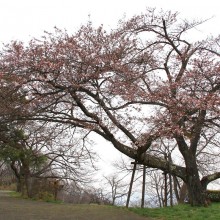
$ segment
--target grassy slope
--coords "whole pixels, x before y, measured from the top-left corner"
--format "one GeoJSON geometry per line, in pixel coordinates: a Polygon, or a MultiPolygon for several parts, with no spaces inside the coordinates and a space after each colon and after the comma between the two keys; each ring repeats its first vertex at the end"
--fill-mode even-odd
{"type": "MultiPolygon", "coordinates": [[[[220,203],[212,203],[208,208],[204,207],[192,207],[189,205],[180,205],[172,207],[162,208],[157,208],[153,209],[147,208],[143,209],[139,208],[130,208],[129,210],[143,216],[163,220],[186,220],[184,219],[191,220],[215,220],[220,219],[220,203]]],[[[53,206],[50,202],[48,205],[51,204],[51,206],[45,207],[48,213],[59,212],[68,214],[71,216],[73,212],[78,217],[82,217],[85,213],[85,212],[89,215],[91,219],[101,219],[104,215],[107,220],[109,215],[113,219],[117,219],[116,215],[117,216],[120,212],[124,214],[127,213],[127,217],[124,218],[129,220],[128,215],[132,219],[137,219],[133,216],[130,216],[125,208],[118,208],[109,206],[89,205],[77,205],[63,204],[57,206],[53,206]],[[100,212],[100,216],[96,214],[100,212]],[[54,207],[56,210],[55,212],[54,207]]],[[[10,197],[20,197],[20,194],[14,193],[10,193],[10,197]]],[[[35,208],[42,203],[35,202],[31,204],[35,204],[35,208]]],[[[44,212],[46,210],[40,210],[44,212]]],[[[125,219],[121,218],[120,220],[125,219]]],[[[39,216],[39,210],[38,213],[39,216]]]]}
{"type": "Polygon", "coordinates": [[[58,204],[39,201],[33,201],[29,199],[23,199],[19,197],[19,194],[14,193],[10,193],[6,191],[0,191],[0,220],[25,220],[23,219],[32,220],[145,220],[150,219],[138,215],[124,208],[117,207],[111,206],[95,205],[84,205],[62,204],[58,204]]]}
{"type": "Polygon", "coordinates": [[[183,220],[187,219],[194,220],[215,220],[220,219],[220,211],[219,213],[220,207],[220,203],[214,203],[207,207],[192,207],[189,205],[178,205],[173,207],[161,208],[147,209],[149,208],[144,209],[138,208],[131,208],[129,209],[136,213],[144,216],[158,219],[163,220],[183,220]]]}

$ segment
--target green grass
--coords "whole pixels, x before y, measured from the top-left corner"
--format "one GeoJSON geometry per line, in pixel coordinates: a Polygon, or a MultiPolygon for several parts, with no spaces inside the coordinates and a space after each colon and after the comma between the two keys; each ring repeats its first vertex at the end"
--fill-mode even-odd
{"type": "Polygon", "coordinates": [[[12,191],[8,193],[9,195],[10,196],[16,198],[28,199],[34,201],[42,201],[50,203],[60,204],[64,203],[60,200],[54,200],[53,198],[49,197],[46,196],[41,199],[37,198],[29,198],[26,196],[22,196],[22,194],[18,192],[14,191],[12,191]]]}
{"type": "MultiPolygon", "coordinates": [[[[190,207],[192,206],[186,204],[174,206],[175,207],[159,208],[143,208],[145,209],[137,208],[129,208],[129,210],[143,216],[148,217],[155,219],[162,220],[215,220],[220,219],[220,203],[213,203],[208,207],[190,207]]],[[[98,209],[102,208],[102,206],[98,205],[87,205],[89,206],[81,205],[76,206],[71,206],[71,208],[76,208],[76,207],[80,210],[86,208],[84,207],[88,207],[85,209],[92,209],[94,212],[97,208],[98,209]]],[[[113,207],[115,211],[118,210],[124,210],[125,208],[118,207],[104,206],[103,206],[103,210],[105,211],[106,209],[110,211],[113,207]]],[[[14,197],[21,198],[21,194],[20,194],[16,192],[9,192],[10,196],[14,197]]],[[[62,208],[66,206],[68,208],[69,204],[64,206],[59,206],[62,208]]],[[[50,203],[52,202],[59,203],[59,201],[50,201],[50,203]]],[[[56,209],[58,209],[58,206],[56,206],[56,209]]],[[[27,199],[30,200],[32,199],[27,199]]]]}
{"type": "Polygon", "coordinates": [[[157,219],[164,220],[186,220],[184,219],[191,220],[215,220],[220,219],[220,211],[219,213],[220,207],[220,203],[213,203],[208,207],[192,207],[189,205],[178,205],[173,207],[159,208],[143,208],[145,209],[137,208],[130,208],[130,210],[140,215],[157,219]]]}
{"type": "Polygon", "coordinates": [[[47,203],[40,201],[33,201],[30,199],[23,199],[19,197],[19,194],[15,193],[10,193],[11,196],[8,195],[9,191],[1,192],[0,190],[0,219],[10,220],[15,219],[19,220],[28,219],[43,220],[41,219],[66,220],[99,220],[139,220],[143,218],[124,208],[111,206],[100,205],[78,204],[77,205],[71,204],[57,204],[47,203]]]}
{"type": "Polygon", "coordinates": [[[12,191],[8,192],[9,196],[16,198],[22,198],[22,197],[21,193],[15,191],[12,191]]]}

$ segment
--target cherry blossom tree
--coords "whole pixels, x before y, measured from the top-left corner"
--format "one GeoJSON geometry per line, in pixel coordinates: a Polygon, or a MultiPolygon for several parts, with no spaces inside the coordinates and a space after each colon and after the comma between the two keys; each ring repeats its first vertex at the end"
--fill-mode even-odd
{"type": "MultiPolygon", "coordinates": [[[[81,128],[98,134],[111,143],[119,151],[138,162],[153,168],[157,168],[180,178],[187,184],[191,205],[202,205],[206,204],[205,193],[205,186],[210,182],[220,177],[220,172],[208,173],[202,177],[197,164],[198,151],[205,148],[212,148],[212,144],[204,146],[205,138],[219,132],[220,75],[219,48],[220,38],[208,37],[204,40],[196,41],[189,39],[192,33],[198,25],[202,25],[203,21],[190,21],[179,19],[178,13],[165,12],[161,11],[157,13],[154,9],[148,9],[145,14],[134,17],[127,21],[120,21],[118,28],[109,32],[105,31],[103,27],[93,28],[92,23],[82,26],[75,34],[71,35],[56,28],[55,33],[46,33],[42,39],[38,40],[34,39],[27,45],[21,42],[13,42],[2,50],[1,55],[0,67],[1,77],[15,77],[17,84],[22,85],[19,91],[25,96],[25,113],[17,115],[17,119],[41,120],[81,128]],[[152,154],[150,150],[157,147],[157,141],[160,138],[171,141],[176,144],[180,155],[184,161],[183,165],[174,160],[170,162],[159,156],[152,154]]],[[[215,146],[217,155],[219,152],[219,146],[215,146]]]]}

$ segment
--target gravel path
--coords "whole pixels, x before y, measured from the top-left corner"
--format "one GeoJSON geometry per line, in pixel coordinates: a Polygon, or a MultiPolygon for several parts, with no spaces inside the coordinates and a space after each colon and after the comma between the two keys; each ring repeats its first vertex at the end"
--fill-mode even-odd
{"type": "Polygon", "coordinates": [[[13,198],[9,196],[7,191],[0,191],[0,220],[150,220],[150,219],[139,216],[127,210],[121,208],[117,208],[109,206],[95,205],[82,205],[60,204],[55,204],[43,202],[27,200],[18,198],[13,198]]]}

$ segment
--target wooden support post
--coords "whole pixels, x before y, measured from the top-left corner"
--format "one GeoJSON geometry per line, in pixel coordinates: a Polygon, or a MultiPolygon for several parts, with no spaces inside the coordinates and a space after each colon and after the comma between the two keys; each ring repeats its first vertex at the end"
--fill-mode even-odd
{"type": "MultiPolygon", "coordinates": [[[[164,174],[164,202],[163,206],[166,207],[167,207],[168,197],[168,181],[167,172],[162,173],[164,174]]],[[[167,163],[168,160],[166,151],[164,154],[164,158],[166,161],[167,163]]]]}
{"type": "MultiPolygon", "coordinates": [[[[170,172],[169,173],[169,177],[170,191],[170,205],[172,208],[173,204],[173,191],[172,180],[172,176],[170,172]]],[[[168,154],[169,168],[169,172],[170,170],[170,165],[172,161],[171,157],[171,153],[168,154]]]]}
{"type": "Polygon", "coordinates": [[[173,204],[173,193],[172,180],[172,176],[169,172],[169,180],[170,190],[169,188],[170,194],[170,205],[172,208],[173,204]]]}
{"type": "Polygon", "coordinates": [[[128,208],[130,200],[131,193],[134,179],[136,168],[137,163],[135,162],[131,163],[134,164],[131,178],[129,189],[127,200],[126,204],[126,208],[128,208]]]}
{"type": "Polygon", "coordinates": [[[167,207],[168,194],[167,185],[167,174],[168,173],[164,172],[164,207],[167,207]]]}
{"type": "Polygon", "coordinates": [[[141,208],[144,208],[145,198],[145,189],[146,175],[146,167],[147,166],[143,165],[143,176],[142,191],[142,197],[141,204],[141,208]]]}

